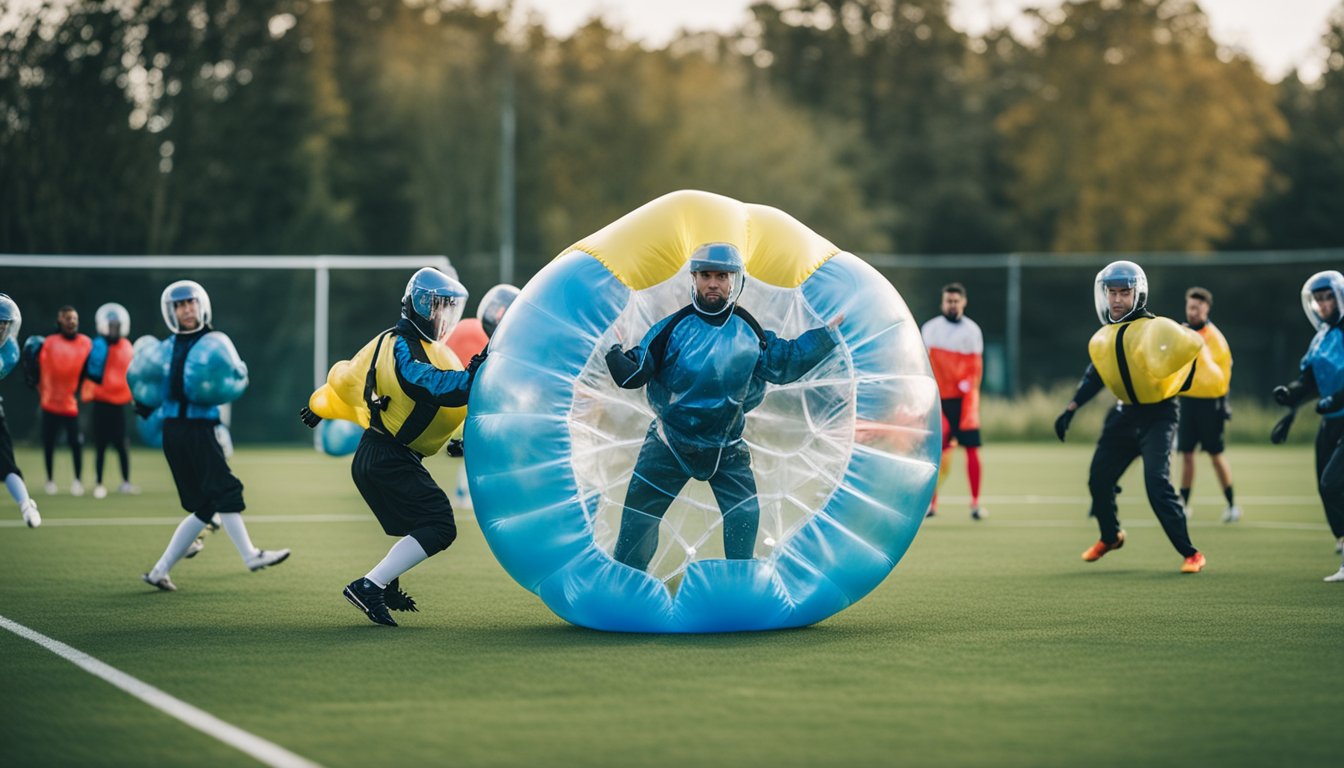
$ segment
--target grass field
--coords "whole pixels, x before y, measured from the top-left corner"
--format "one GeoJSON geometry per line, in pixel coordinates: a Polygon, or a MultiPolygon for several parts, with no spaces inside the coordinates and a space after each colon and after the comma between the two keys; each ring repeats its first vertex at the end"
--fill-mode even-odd
{"type": "MultiPolygon", "coordinates": [[[[41,457],[19,451],[47,523],[38,530],[23,529],[11,500],[0,501],[0,614],[90,655],[211,714],[321,765],[870,766],[1169,766],[1339,765],[1344,749],[1344,586],[1321,583],[1339,564],[1315,494],[1309,447],[1232,447],[1229,452],[1246,520],[1232,527],[1217,523],[1222,506],[1208,462],[1201,456],[1191,537],[1210,559],[1205,573],[1186,577],[1142,497],[1137,468],[1125,478],[1121,503],[1129,544],[1096,564],[1083,564],[1078,554],[1097,537],[1083,498],[1090,445],[994,445],[985,452],[988,520],[973,525],[966,515],[963,461],[958,456],[941,507],[888,580],[859,604],[810,629],[738,635],[662,636],[607,634],[567,626],[499,569],[468,513],[453,548],[413,571],[403,583],[423,607],[394,630],[373,625],[340,597],[341,587],[380,559],[390,544],[353,490],[346,461],[304,450],[242,449],[233,462],[248,491],[250,531],[259,547],[293,547],[288,563],[254,574],[245,570],[227,537],[214,534],[202,555],[174,569],[178,593],[159,593],[138,580],[158,557],[180,515],[162,456],[142,451],[133,458],[140,497],[70,498],[68,454],[57,458],[63,496],[40,494],[41,457]]],[[[0,766],[256,765],[251,758],[140,702],[27,639],[0,630],[0,766]]],[[[438,456],[428,464],[449,488],[457,464],[438,456]]]]}

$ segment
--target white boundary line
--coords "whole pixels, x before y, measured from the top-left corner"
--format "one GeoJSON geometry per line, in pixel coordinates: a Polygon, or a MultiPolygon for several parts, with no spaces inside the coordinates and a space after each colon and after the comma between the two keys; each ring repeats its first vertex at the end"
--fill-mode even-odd
{"type": "Polygon", "coordinates": [[[217,740],[246,754],[267,766],[278,768],[320,768],[320,766],[273,743],[247,732],[104,663],[72,647],[0,615],[0,627],[37,644],[142,701],[152,707],[217,740]]]}
{"type": "MultiPolygon", "coordinates": [[[[182,517],[64,518],[49,517],[44,517],[41,527],[104,527],[177,525],[182,521],[182,517]]],[[[324,523],[363,522],[377,520],[370,514],[314,514],[312,515],[246,515],[246,521],[249,525],[255,523],[324,523]]],[[[27,525],[20,519],[0,519],[0,528],[23,528],[27,525]]],[[[455,510],[454,515],[456,520],[474,520],[474,514],[469,510],[455,510]]]]}

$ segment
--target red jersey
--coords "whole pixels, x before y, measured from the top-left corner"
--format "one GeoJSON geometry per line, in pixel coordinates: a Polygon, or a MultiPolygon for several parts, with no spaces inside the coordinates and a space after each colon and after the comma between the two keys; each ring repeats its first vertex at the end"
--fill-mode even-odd
{"type": "Polygon", "coordinates": [[[92,346],[92,340],[86,335],[78,334],[68,339],[59,332],[46,336],[38,356],[40,371],[39,391],[41,408],[46,412],[63,416],[78,416],[77,390],[86,361],[92,346]]]}
{"type": "Polygon", "coordinates": [[[89,379],[84,382],[81,392],[81,399],[87,402],[100,402],[115,405],[124,405],[132,401],[132,397],[126,376],[132,357],[132,346],[128,339],[122,338],[107,346],[107,353],[103,368],[101,385],[89,379]]]}
{"type": "Polygon", "coordinates": [[[959,399],[963,400],[959,429],[971,430],[980,428],[979,408],[980,388],[983,376],[983,338],[980,328],[975,322],[964,316],[957,322],[950,321],[941,314],[922,325],[921,333],[929,354],[932,369],[939,388],[940,399],[959,399]]]}
{"type": "Polygon", "coordinates": [[[468,318],[460,321],[450,335],[446,343],[458,358],[464,368],[475,355],[484,350],[489,340],[485,333],[479,320],[474,318],[468,318]]]}

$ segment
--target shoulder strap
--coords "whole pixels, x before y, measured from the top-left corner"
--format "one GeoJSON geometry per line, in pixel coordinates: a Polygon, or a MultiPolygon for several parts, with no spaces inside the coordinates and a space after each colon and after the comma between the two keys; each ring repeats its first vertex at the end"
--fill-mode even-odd
{"type": "Polygon", "coordinates": [[[739,305],[733,307],[732,313],[745,321],[753,331],[757,337],[762,349],[766,348],[766,338],[764,330],[756,319],[752,315],[739,305]]]}
{"type": "Polygon", "coordinates": [[[366,375],[363,397],[365,404],[370,408],[370,425],[376,427],[381,431],[386,432],[381,419],[381,412],[388,407],[389,398],[385,396],[379,397],[376,393],[376,383],[377,366],[383,342],[392,332],[392,328],[380,333],[366,375]]]}
{"type": "Polygon", "coordinates": [[[1132,404],[1137,405],[1141,404],[1134,388],[1132,377],[1127,361],[1124,345],[1124,335],[1132,323],[1125,323],[1118,328],[1115,340],[1115,345],[1117,360],[1117,367],[1127,394],[1130,398],[1132,404]]]}

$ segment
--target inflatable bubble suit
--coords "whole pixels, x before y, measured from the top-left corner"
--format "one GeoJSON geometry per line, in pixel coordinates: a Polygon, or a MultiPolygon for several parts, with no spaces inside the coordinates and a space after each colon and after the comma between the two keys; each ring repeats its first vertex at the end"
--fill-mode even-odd
{"type": "Polygon", "coordinates": [[[593,629],[639,632],[722,632],[803,626],[825,619],[862,598],[885,578],[912,542],[934,490],[940,449],[939,400],[919,331],[899,294],[879,273],[779,210],[702,192],[680,191],[655,200],[570,247],[529,282],[505,316],[473,387],[464,436],[470,491],[485,539],[506,571],[563,619],[593,629]],[[603,358],[610,345],[635,346],[653,324],[689,303],[688,258],[699,244],[730,242],[741,250],[748,278],[740,303],[767,329],[788,340],[843,313],[841,344],[796,383],[769,387],[762,405],[748,413],[744,436],[752,455],[761,513],[753,559],[724,560],[720,512],[706,483],[691,480],[662,519],[658,549],[645,572],[611,558],[633,465],[653,416],[643,391],[617,388],[603,358]]]}

